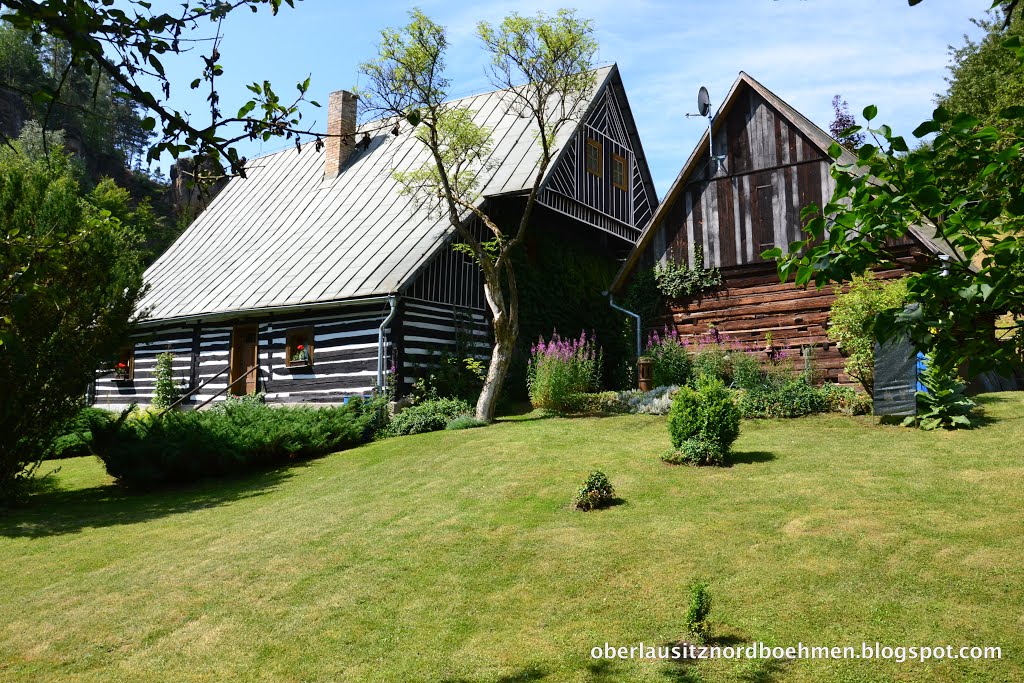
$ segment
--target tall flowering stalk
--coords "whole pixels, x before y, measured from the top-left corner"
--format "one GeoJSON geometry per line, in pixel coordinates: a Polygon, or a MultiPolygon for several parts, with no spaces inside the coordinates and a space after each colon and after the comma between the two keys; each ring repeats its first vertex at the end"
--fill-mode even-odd
{"type": "Polygon", "coordinates": [[[584,331],[578,339],[563,339],[556,331],[547,343],[542,336],[532,347],[528,370],[528,385],[531,402],[534,407],[570,413],[578,403],[580,395],[599,388],[603,355],[592,332],[589,338],[584,331]]]}

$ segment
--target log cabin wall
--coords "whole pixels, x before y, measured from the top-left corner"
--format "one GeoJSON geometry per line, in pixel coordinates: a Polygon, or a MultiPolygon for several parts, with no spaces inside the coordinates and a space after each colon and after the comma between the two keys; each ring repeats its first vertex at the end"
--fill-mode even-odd
{"type": "MultiPolygon", "coordinates": [[[[334,310],[259,317],[250,315],[233,320],[150,328],[133,335],[134,373],[131,380],[119,380],[109,373],[97,378],[91,393],[94,406],[118,410],[134,403],[148,406],[154,397],[156,356],[167,351],[174,354],[173,366],[175,381],[184,392],[209,381],[185,406],[195,406],[209,399],[216,403],[224,400],[229,381],[227,373],[217,376],[230,362],[232,330],[236,324],[252,324],[258,327],[258,391],[264,392],[268,403],[341,403],[347,396],[367,396],[376,385],[378,329],[390,309],[384,301],[339,307],[334,310]],[[313,367],[286,367],[287,332],[294,329],[308,329],[312,335],[313,367]]],[[[385,332],[385,358],[392,358],[396,328],[394,324],[385,332]]]]}
{"type": "MultiPolygon", "coordinates": [[[[811,347],[818,380],[848,384],[853,382],[843,371],[845,360],[836,345],[827,339],[827,328],[830,308],[835,299],[833,286],[818,290],[812,287],[805,289],[779,281],[774,264],[759,264],[722,268],[723,287],[715,292],[671,305],[668,317],[658,322],[673,325],[685,339],[707,335],[712,324],[724,341],[761,349],[765,347],[766,334],[771,331],[774,347],[795,361],[797,369],[802,367],[801,353],[805,347],[811,347]]],[[[908,273],[910,259],[901,260],[900,267],[876,271],[875,276],[880,279],[898,278],[908,273]]]]}

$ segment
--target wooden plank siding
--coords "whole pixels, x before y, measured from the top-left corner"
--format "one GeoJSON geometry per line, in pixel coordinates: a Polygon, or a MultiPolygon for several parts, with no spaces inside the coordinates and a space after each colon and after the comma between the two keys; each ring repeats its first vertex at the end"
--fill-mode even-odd
{"type": "MultiPolygon", "coordinates": [[[[708,334],[712,324],[726,342],[764,348],[766,333],[772,332],[774,346],[798,361],[802,348],[808,346],[814,347],[814,360],[821,379],[844,383],[852,382],[843,371],[844,359],[838,348],[826,338],[829,310],[835,298],[833,289],[798,288],[791,283],[780,283],[774,264],[731,266],[723,270],[723,288],[702,297],[676,302],[670,306],[669,315],[651,325],[655,328],[672,323],[683,338],[693,340],[708,334]]],[[[909,261],[905,266],[876,272],[876,278],[885,279],[904,276],[909,268],[909,261]]]]}
{"type": "MultiPolygon", "coordinates": [[[[828,313],[835,297],[832,290],[800,289],[789,283],[779,283],[775,263],[766,263],[759,254],[776,246],[786,252],[790,243],[804,238],[800,213],[809,204],[824,206],[831,198],[834,187],[827,148],[830,138],[789,106],[747,76],[742,74],[716,121],[713,139],[715,156],[725,154],[721,164],[712,164],[706,137],[692,156],[647,231],[630,263],[643,269],[670,262],[694,265],[695,246],[703,246],[705,266],[721,268],[724,284],[720,290],[670,304],[666,317],[647,323],[649,330],[672,324],[685,339],[705,336],[713,324],[727,341],[764,348],[766,334],[771,331],[775,346],[798,358],[803,347],[814,347],[814,358],[823,379],[846,382],[841,352],[827,338],[828,313]]],[[[899,258],[899,266],[877,272],[880,278],[900,277],[911,268],[921,245],[908,240],[890,245],[899,258]]]]}

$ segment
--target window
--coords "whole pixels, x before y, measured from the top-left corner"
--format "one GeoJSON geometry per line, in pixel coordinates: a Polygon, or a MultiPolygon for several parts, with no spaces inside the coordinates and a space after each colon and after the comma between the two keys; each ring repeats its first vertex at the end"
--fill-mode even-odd
{"type": "Polygon", "coordinates": [[[587,172],[597,176],[602,176],[602,147],[601,143],[593,139],[587,139],[585,149],[585,167],[587,172]]]}
{"type": "Polygon", "coordinates": [[[629,187],[627,181],[628,175],[627,171],[628,165],[627,160],[622,156],[613,153],[611,168],[612,184],[617,188],[628,192],[629,187]]]}
{"type": "Polygon", "coordinates": [[[114,369],[114,377],[115,381],[132,381],[134,376],[134,347],[124,347],[119,352],[114,369]]]}
{"type": "Polygon", "coordinates": [[[294,328],[286,331],[285,365],[289,368],[309,368],[313,366],[314,332],[312,327],[304,327],[302,328],[294,328]]]}

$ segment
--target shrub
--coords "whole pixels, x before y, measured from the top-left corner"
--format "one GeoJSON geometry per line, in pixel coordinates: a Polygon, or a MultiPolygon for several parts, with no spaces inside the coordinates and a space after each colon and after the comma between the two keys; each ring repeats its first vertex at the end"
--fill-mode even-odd
{"type": "Polygon", "coordinates": [[[624,412],[638,414],[667,415],[671,408],[673,396],[680,387],[672,385],[670,386],[658,386],[647,392],[643,392],[636,390],[627,391],[618,393],[618,402],[623,405],[624,412]]]}
{"type": "Polygon", "coordinates": [[[600,383],[602,355],[600,348],[593,338],[588,339],[585,332],[576,340],[563,340],[556,332],[549,343],[542,338],[531,349],[532,354],[528,370],[528,386],[531,403],[535,408],[542,408],[562,413],[575,411],[579,406],[579,395],[595,390],[600,383]]]}
{"type": "Polygon", "coordinates": [[[847,358],[845,365],[846,373],[860,384],[869,395],[873,392],[874,368],[875,320],[880,312],[904,307],[908,299],[907,285],[905,279],[877,280],[869,273],[863,276],[855,276],[847,292],[838,291],[830,312],[828,332],[829,339],[835,342],[847,358]]]}
{"type": "Polygon", "coordinates": [[[482,420],[477,419],[472,415],[461,415],[449,421],[445,426],[445,430],[459,430],[475,428],[487,426],[488,423],[482,420]]]}
{"type": "Polygon", "coordinates": [[[51,443],[46,452],[46,459],[60,459],[93,455],[93,428],[101,429],[115,419],[115,414],[102,409],[91,407],[82,408],[74,417],[63,424],[58,435],[51,443]]]}
{"type": "Polygon", "coordinates": [[[448,423],[456,418],[472,412],[470,405],[463,400],[450,398],[441,398],[428,400],[409,407],[391,418],[387,431],[388,435],[393,436],[409,435],[441,430],[445,429],[448,423]]]}
{"type": "Polygon", "coordinates": [[[344,407],[313,408],[309,407],[272,407],[250,402],[231,402],[213,411],[170,412],[157,419],[129,419],[130,412],[126,411],[117,419],[93,429],[94,446],[110,475],[125,485],[144,487],[192,481],[209,476],[224,476],[297,459],[314,457],[345,449],[362,443],[369,438],[368,420],[359,401],[344,407]]]}
{"type": "MultiPolygon", "coordinates": [[[[698,448],[705,449],[710,445],[718,449],[719,455],[710,459],[722,463],[732,444],[739,435],[740,421],[740,413],[729,390],[720,381],[712,380],[706,382],[697,390],[687,387],[681,388],[675,395],[669,415],[668,427],[672,445],[676,450],[681,450],[685,442],[694,440],[706,442],[698,448]]],[[[687,448],[697,449],[697,445],[692,445],[687,448]]]]}
{"type": "Polygon", "coordinates": [[[588,477],[577,491],[573,501],[573,506],[578,509],[586,511],[606,506],[614,499],[615,492],[605,473],[595,469],[588,477]]]}
{"type": "Polygon", "coordinates": [[[718,380],[728,384],[732,382],[732,369],[730,353],[722,344],[709,344],[699,347],[692,357],[692,376],[695,381],[706,379],[718,380]]]}
{"type": "Polygon", "coordinates": [[[419,377],[413,385],[412,394],[418,401],[444,397],[449,398],[457,398],[467,401],[474,401],[480,394],[486,374],[486,364],[480,360],[468,357],[462,357],[449,353],[443,353],[425,376],[419,377]]]}
{"type": "Polygon", "coordinates": [[[731,386],[738,389],[748,390],[763,384],[768,373],[759,358],[755,354],[737,351],[730,354],[731,386]]]}
{"type": "Polygon", "coordinates": [[[970,417],[977,404],[964,394],[966,386],[954,373],[944,373],[933,366],[929,358],[921,375],[921,382],[927,391],[917,393],[917,417],[908,417],[904,422],[905,427],[915,424],[924,430],[973,428],[970,417]]]}
{"type": "Polygon", "coordinates": [[[681,341],[676,330],[666,327],[662,336],[655,332],[649,337],[645,354],[652,362],[652,379],[654,386],[681,385],[688,382],[691,372],[691,360],[685,345],[681,341]]]}
{"type": "Polygon", "coordinates": [[[720,466],[724,464],[725,455],[721,447],[715,442],[706,440],[698,437],[683,441],[678,449],[668,451],[662,457],[663,461],[673,464],[685,464],[699,466],[720,466]]]}
{"type": "Polygon", "coordinates": [[[710,618],[712,599],[708,584],[702,581],[697,581],[690,586],[690,601],[686,616],[686,627],[688,632],[698,645],[702,645],[710,640],[712,633],[710,618]]]}
{"type": "Polygon", "coordinates": [[[156,358],[154,395],[152,405],[158,408],[168,408],[180,398],[180,389],[174,378],[173,364],[174,354],[168,352],[159,354],[156,358]]]}
{"type": "Polygon", "coordinates": [[[702,245],[696,245],[694,252],[694,268],[690,269],[687,264],[681,264],[671,261],[664,265],[657,265],[654,270],[654,276],[659,290],[667,299],[674,300],[716,289],[722,285],[722,277],[718,268],[705,269],[702,245]]]}
{"type": "Polygon", "coordinates": [[[792,418],[826,411],[828,407],[827,396],[802,376],[785,379],[777,378],[767,380],[760,385],[743,392],[739,402],[741,415],[746,418],[792,418]]]}
{"type": "Polygon", "coordinates": [[[604,391],[606,392],[594,392],[578,394],[571,399],[567,408],[567,412],[595,415],[609,415],[629,413],[630,409],[626,402],[620,397],[627,392],[604,391]]]}
{"type": "Polygon", "coordinates": [[[851,387],[838,385],[833,383],[826,383],[819,388],[819,392],[823,402],[825,410],[829,412],[850,412],[851,406],[857,395],[856,391],[851,387]]]}

